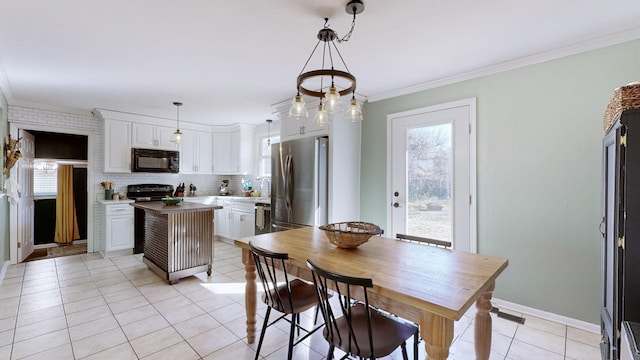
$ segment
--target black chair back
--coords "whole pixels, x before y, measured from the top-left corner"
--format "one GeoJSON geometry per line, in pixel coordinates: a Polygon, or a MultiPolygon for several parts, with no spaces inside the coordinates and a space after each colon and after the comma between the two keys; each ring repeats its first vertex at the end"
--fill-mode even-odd
{"type": "Polygon", "coordinates": [[[343,344],[339,348],[350,349],[350,354],[368,358],[375,358],[374,354],[370,353],[374,348],[371,326],[371,311],[368,301],[367,288],[371,288],[373,284],[371,279],[345,276],[327,271],[316,265],[308,259],[307,264],[311,270],[318,297],[320,301],[320,307],[325,323],[324,335],[328,342],[334,344],[343,344]],[[356,324],[356,315],[362,321],[363,314],[366,318],[367,336],[363,337],[357,330],[362,330],[360,324],[356,324]],[[352,299],[355,294],[363,296],[364,304],[357,307],[353,306],[352,299]],[[337,299],[336,310],[332,306],[330,300],[330,293],[333,289],[337,294],[337,299]],[[347,326],[339,326],[336,320],[343,316],[347,326]]]}
{"type": "Polygon", "coordinates": [[[453,244],[449,241],[440,240],[417,236],[409,235],[398,233],[396,236],[397,239],[405,241],[419,243],[427,245],[445,248],[451,248],[453,244]]]}
{"type": "Polygon", "coordinates": [[[249,245],[256,267],[256,271],[261,281],[263,288],[263,301],[269,306],[284,313],[286,308],[290,310],[294,308],[291,293],[291,287],[286,270],[286,266],[285,261],[288,260],[288,254],[284,253],[276,253],[255,247],[250,241],[249,245]],[[282,284],[285,284],[287,292],[278,291],[279,285],[282,290],[282,284]]]}

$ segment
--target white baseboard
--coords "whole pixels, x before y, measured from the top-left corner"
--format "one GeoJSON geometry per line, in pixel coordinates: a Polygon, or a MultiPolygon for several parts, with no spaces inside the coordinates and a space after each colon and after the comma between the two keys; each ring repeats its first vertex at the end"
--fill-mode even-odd
{"type": "Polygon", "coordinates": [[[586,331],[599,334],[600,332],[600,326],[596,324],[591,323],[548,312],[518,304],[499,299],[493,298],[492,302],[495,307],[502,308],[518,312],[562,324],[586,331]]]}
{"type": "Polygon", "coordinates": [[[6,261],[5,261],[2,267],[2,269],[0,269],[0,286],[1,286],[3,281],[6,274],[7,269],[10,264],[10,261],[8,260],[6,261]]]}

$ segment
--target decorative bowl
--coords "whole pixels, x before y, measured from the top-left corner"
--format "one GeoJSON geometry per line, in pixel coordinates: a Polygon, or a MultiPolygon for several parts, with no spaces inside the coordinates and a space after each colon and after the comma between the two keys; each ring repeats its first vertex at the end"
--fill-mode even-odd
{"type": "Polygon", "coordinates": [[[324,230],[330,242],[340,248],[349,249],[357,248],[360,245],[368,241],[371,236],[383,233],[379,226],[371,223],[355,221],[349,221],[324,225],[319,227],[322,230],[324,230]]]}
{"type": "Polygon", "coordinates": [[[178,197],[174,197],[176,198],[163,198],[162,201],[165,205],[170,205],[168,206],[174,205],[178,205],[182,200],[182,198],[178,197]]]}

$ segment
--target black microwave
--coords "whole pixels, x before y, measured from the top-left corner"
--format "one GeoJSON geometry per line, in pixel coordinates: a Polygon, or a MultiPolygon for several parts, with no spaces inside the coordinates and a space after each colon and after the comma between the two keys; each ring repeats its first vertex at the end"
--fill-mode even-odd
{"type": "Polygon", "coordinates": [[[142,172],[165,173],[179,173],[179,151],[158,150],[150,149],[132,148],[131,152],[132,160],[132,172],[142,172]]]}

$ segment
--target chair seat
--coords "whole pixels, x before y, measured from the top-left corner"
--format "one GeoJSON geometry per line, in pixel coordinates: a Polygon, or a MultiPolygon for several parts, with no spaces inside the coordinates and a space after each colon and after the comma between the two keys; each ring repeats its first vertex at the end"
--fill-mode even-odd
{"type": "Polygon", "coordinates": [[[300,313],[316,306],[318,302],[317,300],[315,286],[312,284],[299,279],[290,280],[291,291],[291,295],[293,306],[292,310],[288,298],[288,293],[286,284],[279,285],[277,289],[271,289],[272,296],[269,297],[265,294],[262,295],[263,302],[268,306],[284,314],[300,313]],[[282,306],[275,301],[269,301],[269,298],[274,299],[278,298],[276,291],[278,294],[281,300],[282,306]]]}
{"type": "MultiPolygon", "coordinates": [[[[417,330],[417,326],[395,320],[379,313],[375,309],[371,309],[371,324],[375,358],[386,356],[393,352],[404,340],[412,336],[417,330]]],[[[352,324],[353,328],[359,348],[355,346],[354,342],[349,343],[348,337],[340,339],[330,339],[326,326],[323,331],[323,335],[328,342],[333,344],[344,352],[365,358],[370,358],[372,352],[369,346],[367,323],[367,309],[364,304],[358,303],[351,308],[352,314],[352,324]]],[[[337,333],[346,335],[349,334],[348,328],[349,324],[344,316],[335,320],[335,325],[339,328],[337,333]]]]}

